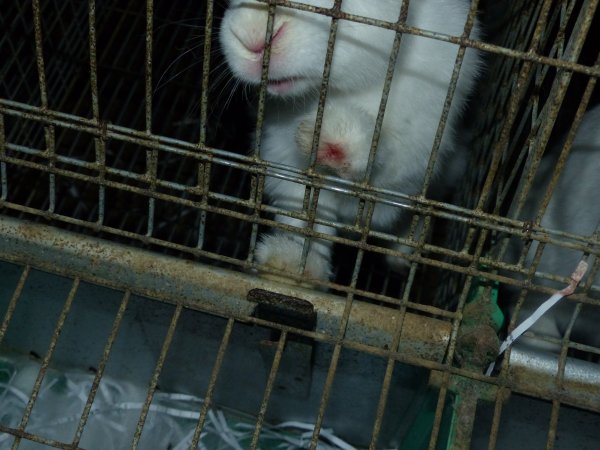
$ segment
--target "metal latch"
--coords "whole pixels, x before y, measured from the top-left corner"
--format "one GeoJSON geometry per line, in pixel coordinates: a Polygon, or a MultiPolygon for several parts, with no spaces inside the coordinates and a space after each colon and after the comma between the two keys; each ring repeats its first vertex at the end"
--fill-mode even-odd
{"type": "MultiPolygon", "coordinates": [[[[253,289],[248,292],[247,300],[257,304],[252,316],[271,322],[299,329],[313,331],[316,327],[317,315],[312,304],[306,300],[261,289],[253,289]]],[[[309,396],[311,387],[314,362],[314,351],[315,343],[313,339],[291,333],[288,337],[282,358],[276,383],[276,387],[286,391],[286,395],[304,398],[309,396]]],[[[274,328],[270,340],[266,340],[261,343],[260,349],[266,368],[270,367],[272,362],[280,332],[274,328]]]]}

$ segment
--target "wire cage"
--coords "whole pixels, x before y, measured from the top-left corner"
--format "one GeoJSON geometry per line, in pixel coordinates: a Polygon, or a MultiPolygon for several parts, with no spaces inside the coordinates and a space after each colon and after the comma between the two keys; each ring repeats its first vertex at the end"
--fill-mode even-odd
{"type": "MultiPolygon", "coordinates": [[[[600,378],[598,341],[576,335],[577,317],[594,317],[600,308],[600,232],[549,228],[541,223],[545,206],[562,188],[559,179],[588,110],[599,101],[594,89],[600,72],[597,0],[548,0],[497,2],[472,0],[462,36],[407,26],[406,18],[379,20],[345,12],[339,0],[324,8],[285,0],[258,0],[270,11],[265,41],[272,39],[274,15],[284,7],[330,16],[333,41],[337,22],[349,21],[388,29],[400,40],[404,34],[449,43],[458,54],[429,163],[433,167],[466,52],[480,52],[483,66],[460,126],[468,153],[464,178],[451,197],[429,195],[427,175],[419,196],[269,162],[260,157],[260,137],[266,105],[266,87],[234,89],[215,38],[227,4],[212,1],[112,0],[0,1],[0,312],[0,448],[264,448],[490,448],[596,448],[599,441],[600,378]],[[575,306],[559,339],[528,332],[532,347],[514,345],[498,359],[493,374],[484,374],[503,338],[515,330],[532,294],[548,297],[571,283],[572,266],[559,273],[538,264],[553,248],[571,252],[588,263],[587,276],[565,302],[575,306]],[[311,280],[259,266],[254,254],[262,232],[275,228],[334,243],[333,276],[327,280],[311,280]],[[358,199],[363,217],[352,224],[325,221],[317,215],[319,191],[332,190],[358,199]],[[290,180],[307,187],[303,211],[290,212],[270,204],[263,191],[267,176],[290,180]],[[406,236],[371,229],[368,217],[378,203],[410,211],[412,223],[406,236]],[[547,195],[540,210],[529,205],[531,194],[540,184],[547,195]],[[408,269],[398,273],[385,263],[389,255],[407,261],[408,269]],[[307,225],[295,228],[274,219],[275,214],[293,216],[307,225]],[[77,389],[68,417],[59,417],[69,390],[77,389]],[[317,232],[319,223],[338,229],[337,236],[317,232]],[[475,17],[479,20],[483,37],[471,36],[475,17]]],[[[270,55],[268,44],[263,63],[265,81],[270,55]]],[[[593,214],[597,206],[580,205],[593,214]]]]}

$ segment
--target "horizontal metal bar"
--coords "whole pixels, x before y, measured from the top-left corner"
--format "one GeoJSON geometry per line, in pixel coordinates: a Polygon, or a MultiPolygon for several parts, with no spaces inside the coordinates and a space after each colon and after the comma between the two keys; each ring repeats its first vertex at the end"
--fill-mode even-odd
{"type": "MultiPolygon", "coordinates": [[[[19,263],[25,260],[31,261],[33,267],[71,277],[81,275],[82,280],[124,290],[130,287],[132,293],[147,296],[189,308],[304,336],[333,344],[341,343],[343,347],[426,368],[445,372],[503,387],[526,394],[535,395],[535,368],[526,366],[516,369],[517,378],[509,377],[493,378],[441,362],[449,339],[450,323],[409,313],[403,315],[400,311],[355,301],[351,311],[345,337],[340,340],[338,332],[345,301],[335,296],[301,289],[193,263],[59,230],[39,224],[31,224],[13,219],[0,218],[0,234],[7,246],[0,251],[0,258],[19,263]],[[307,331],[252,317],[252,305],[244,299],[247,291],[257,287],[292,296],[300,296],[313,304],[318,315],[316,331],[307,331]],[[398,349],[390,348],[390,342],[402,316],[404,320],[398,349]],[[54,263],[58,258],[65,263],[59,267],[54,263]],[[7,233],[6,226],[11,227],[12,233],[7,233]]],[[[597,400],[591,402],[582,396],[569,397],[565,391],[556,389],[547,391],[544,398],[557,399],[562,402],[598,411],[597,400]]],[[[594,377],[592,390],[600,388],[594,377]]],[[[567,367],[565,381],[571,376],[567,367]]],[[[588,381],[576,379],[580,385],[588,381]]]]}
{"type": "Polygon", "coordinates": [[[258,0],[259,2],[272,4],[315,13],[353,22],[384,28],[399,32],[455,44],[460,46],[472,48],[516,59],[555,67],[591,76],[600,77],[600,68],[588,66],[576,63],[548,57],[532,52],[525,52],[460,36],[454,36],[422,29],[397,22],[392,22],[380,20],[333,10],[329,8],[317,7],[289,0],[258,0]]]}
{"type": "Polygon", "coordinates": [[[550,400],[558,400],[564,403],[578,405],[584,405],[588,409],[600,412],[600,365],[582,360],[567,358],[562,380],[559,384],[556,378],[559,371],[559,355],[543,352],[537,352],[516,347],[511,350],[509,369],[509,375],[513,383],[512,388],[514,392],[519,392],[550,400]]]}
{"type": "MultiPolygon", "coordinates": [[[[281,284],[241,273],[225,270],[125,246],[56,229],[52,227],[0,216],[0,237],[4,244],[0,250],[0,258],[17,262],[29,260],[32,266],[71,275],[80,274],[89,281],[176,304],[226,317],[246,321],[252,318],[255,304],[246,300],[247,293],[254,288],[266,289],[294,297],[300,296],[313,304],[318,315],[316,332],[336,340],[345,305],[345,299],[331,295],[281,284]],[[59,269],[55,263],[59,259],[61,264],[59,269]]],[[[397,311],[357,301],[353,306],[344,340],[355,340],[372,346],[387,347],[391,342],[400,315],[397,311]]],[[[408,313],[405,318],[401,346],[403,352],[435,360],[441,359],[444,353],[448,323],[408,313]]],[[[278,325],[266,322],[271,326],[278,325]]]]}
{"type": "MultiPolygon", "coordinates": [[[[339,179],[331,176],[322,176],[306,177],[301,170],[262,160],[257,162],[255,159],[223,150],[206,147],[200,148],[195,144],[155,135],[150,138],[148,134],[110,124],[97,125],[91,120],[55,111],[44,110],[24,104],[0,99],[0,114],[4,113],[59,126],[68,127],[70,123],[60,121],[59,118],[88,123],[74,126],[77,130],[121,140],[192,158],[202,162],[210,161],[256,174],[265,175],[300,183],[313,188],[326,189],[356,197],[366,201],[373,201],[402,208],[407,208],[423,214],[456,220],[522,237],[526,237],[543,242],[551,242],[557,245],[566,245],[561,239],[552,240],[550,236],[581,241],[582,246],[587,244],[600,245],[600,241],[590,241],[589,237],[579,236],[557,230],[546,229],[538,226],[529,227],[527,232],[523,231],[525,223],[517,220],[419,197],[339,179]],[[11,109],[16,106],[30,112],[11,109]],[[242,161],[247,164],[237,164],[234,160],[242,161]],[[11,104],[10,109],[3,106],[11,104]],[[429,205],[433,210],[425,209],[429,205]]],[[[94,177],[33,163],[26,162],[0,155],[0,159],[42,169],[54,173],[101,183],[94,177]]],[[[137,175],[129,172],[129,177],[146,182],[151,181],[144,175],[137,175]]],[[[106,171],[107,167],[99,167],[94,163],[87,163],[86,167],[92,169],[106,171]]],[[[175,188],[177,184],[161,181],[165,187],[175,188]]],[[[185,187],[186,192],[195,193],[196,187],[185,187]]],[[[110,169],[123,176],[126,172],[110,169]]],[[[242,203],[246,206],[254,207],[254,203],[242,203]]],[[[42,151],[38,156],[45,156],[42,151]]]]}
{"type": "MultiPolygon", "coordinates": [[[[467,267],[429,258],[416,254],[405,254],[371,244],[358,242],[352,240],[296,228],[266,219],[252,219],[259,223],[269,226],[277,226],[286,230],[313,237],[326,239],[338,243],[365,250],[393,256],[400,255],[407,260],[464,274],[502,283],[520,288],[552,295],[555,289],[511,277],[499,275],[490,271],[481,269],[477,267],[467,267]]],[[[15,210],[56,220],[60,220],[67,223],[132,239],[148,244],[153,244],[198,256],[208,258],[230,264],[251,271],[257,267],[252,262],[210,252],[193,247],[186,246],[151,237],[106,226],[100,225],[96,222],[90,222],[39,210],[23,206],[0,202],[0,206],[8,207],[15,210]]],[[[315,285],[348,293],[351,292],[367,298],[392,304],[400,304],[398,299],[364,290],[355,289],[332,282],[315,280],[315,285]]],[[[454,317],[454,313],[413,302],[407,302],[406,305],[413,309],[435,314],[445,317],[454,317]]],[[[502,268],[518,273],[527,274],[527,270],[517,268],[512,265],[485,258],[479,257],[479,262],[493,268],[502,268]]],[[[210,212],[217,212],[244,220],[248,220],[247,216],[224,209],[210,208],[210,212]]],[[[571,295],[570,299],[588,303],[598,303],[584,294],[576,293],[571,295]]],[[[566,278],[548,274],[536,273],[541,278],[564,282],[568,282],[566,278]]],[[[286,274],[291,279],[303,281],[300,275],[286,274]]],[[[599,286],[595,286],[589,291],[594,294],[600,291],[599,286]]],[[[261,268],[267,273],[282,275],[267,268],[261,268]]],[[[472,262],[473,256],[464,258],[472,262]]],[[[440,248],[435,246],[435,251],[440,252],[440,248]]],[[[425,246],[426,250],[431,247],[425,246]]],[[[461,254],[454,252],[457,256],[461,254]]]]}
{"type": "Polygon", "coordinates": [[[14,436],[18,438],[45,445],[46,446],[59,449],[70,450],[86,450],[80,447],[73,447],[71,444],[65,443],[51,439],[44,438],[35,434],[30,433],[13,428],[5,426],[0,423],[0,432],[9,434],[14,436]]]}

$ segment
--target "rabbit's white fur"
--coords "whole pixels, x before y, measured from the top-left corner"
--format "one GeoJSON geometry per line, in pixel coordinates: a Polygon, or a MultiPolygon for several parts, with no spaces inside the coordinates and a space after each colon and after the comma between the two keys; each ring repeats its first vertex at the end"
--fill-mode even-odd
{"type": "MultiPolygon", "coordinates": [[[[600,202],[597,197],[600,192],[600,105],[586,113],[575,138],[571,152],[540,224],[548,229],[564,231],[583,236],[592,236],[600,220],[600,202]]],[[[581,252],[547,243],[536,271],[569,277],[583,256],[581,252]]],[[[564,298],[561,302],[545,314],[531,329],[537,334],[561,338],[571,318],[575,305],[564,298]]],[[[549,181],[554,171],[556,155],[551,153],[548,158],[542,160],[522,214],[522,220],[533,220],[538,211],[549,181]]],[[[573,330],[573,337],[590,345],[600,346],[600,334],[598,327],[600,320],[600,306],[584,305],[573,330]]],[[[548,296],[536,293],[528,296],[519,317],[519,323],[533,312],[548,296]]],[[[557,350],[556,345],[523,336],[521,344],[551,350],[557,350]]],[[[512,254],[511,259],[515,260],[523,247],[514,241],[510,248],[512,254]]],[[[531,264],[538,246],[537,242],[530,247],[526,261],[531,264]]],[[[600,273],[593,280],[594,285],[600,285],[600,273]]],[[[594,258],[588,260],[591,269],[594,258]]],[[[543,284],[548,285],[548,281],[537,281],[543,284]]]]}
{"type": "MultiPolygon", "coordinates": [[[[371,178],[371,185],[410,194],[420,193],[459,47],[446,42],[405,34],[402,39],[371,178]]],[[[346,179],[361,181],[364,177],[390,53],[395,34],[387,29],[341,20],[339,24],[331,69],[329,88],[320,138],[317,163],[319,169],[346,179]]],[[[329,17],[313,13],[278,7],[274,23],[268,91],[261,155],[263,159],[303,169],[307,168],[331,21],[329,17]]],[[[266,30],[267,16],[265,5],[256,1],[232,0],[222,22],[220,40],[227,62],[235,77],[251,84],[259,84],[261,75],[262,49],[266,30]]],[[[463,34],[469,6],[467,0],[413,0],[410,4],[407,23],[412,26],[456,36],[463,34]]],[[[257,262],[291,273],[298,273],[303,239],[296,235],[278,231],[262,237],[256,251],[257,262]]],[[[454,125],[472,85],[479,66],[479,57],[476,51],[467,50],[442,143],[436,175],[444,168],[444,160],[452,158],[457,146],[454,125]]],[[[321,189],[317,212],[320,219],[355,223],[358,203],[355,198],[321,189]]],[[[264,188],[272,205],[288,210],[301,211],[305,190],[303,185],[268,177],[264,188]]],[[[401,0],[343,0],[342,10],[348,13],[395,22],[400,14],[401,0]]],[[[330,277],[331,242],[312,241],[305,276],[320,279],[330,277]]],[[[371,227],[385,230],[406,219],[397,208],[377,204],[371,227]]],[[[323,7],[333,7],[333,0],[304,0],[307,4],[323,7]]],[[[300,227],[305,224],[301,221],[278,215],[275,220],[300,227]]],[[[334,235],[332,228],[316,224],[315,230],[334,235]]],[[[476,26],[472,36],[478,35],[476,26]]]]}

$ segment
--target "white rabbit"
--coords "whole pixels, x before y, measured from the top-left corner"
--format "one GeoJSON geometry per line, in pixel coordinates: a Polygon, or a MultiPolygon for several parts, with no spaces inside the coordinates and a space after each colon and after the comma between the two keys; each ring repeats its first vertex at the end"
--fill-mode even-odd
{"type": "MultiPolygon", "coordinates": [[[[571,152],[541,222],[543,227],[553,230],[558,230],[584,236],[591,236],[600,222],[600,202],[598,198],[600,191],[600,105],[586,113],[575,138],[571,152]]],[[[547,244],[544,249],[536,271],[569,277],[583,256],[583,252],[547,244]]],[[[571,318],[575,305],[567,299],[563,299],[535,323],[531,330],[537,334],[561,339],[571,318]]],[[[555,167],[556,156],[551,153],[541,163],[521,216],[522,220],[534,220],[555,167]]],[[[573,330],[572,339],[596,346],[600,346],[600,332],[598,328],[600,321],[600,306],[584,305],[573,330]]],[[[517,324],[527,317],[549,296],[532,292],[526,299],[517,324]]],[[[530,347],[552,350],[558,350],[557,345],[523,335],[517,342],[530,347]]],[[[516,245],[515,239],[510,248],[513,261],[522,250],[521,241],[516,245]]],[[[528,265],[532,263],[538,244],[534,241],[527,255],[526,261],[528,265]]],[[[594,277],[593,285],[600,286],[600,273],[594,277]]],[[[593,255],[588,261],[591,270],[594,260],[593,255]]],[[[538,284],[549,285],[549,282],[536,280],[538,284]]],[[[600,251],[596,245],[595,252],[600,251]]]]}
{"type": "MultiPolygon", "coordinates": [[[[393,78],[370,184],[408,194],[419,194],[443,108],[459,47],[447,42],[404,34],[393,78]]],[[[333,55],[329,86],[317,156],[317,167],[321,171],[351,180],[364,180],[365,173],[386,72],[395,34],[390,30],[340,19],[333,55]]],[[[320,86],[326,57],[331,17],[277,6],[274,23],[269,72],[268,95],[261,153],[263,159],[303,169],[308,168],[320,86]]],[[[221,25],[220,40],[228,65],[236,78],[257,86],[260,81],[267,19],[266,4],[247,0],[231,0],[221,25]]],[[[463,34],[469,7],[467,0],[414,0],[410,2],[407,25],[455,36],[463,34]]],[[[300,274],[300,263],[304,240],[300,235],[279,231],[262,236],[256,250],[258,264],[286,273],[300,274]]],[[[456,149],[455,124],[480,66],[478,53],[468,48],[453,100],[435,171],[438,176],[456,149]]],[[[355,223],[358,205],[357,198],[321,189],[316,217],[328,221],[355,223]]],[[[343,0],[342,12],[396,23],[400,14],[401,0],[343,0]]],[[[305,189],[302,185],[274,178],[266,178],[265,191],[272,205],[290,211],[302,211],[305,189]]],[[[331,242],[312,240],[303,276],[322,280],[330,277],[331,242]]],[[[399,209],[377,203],[372,220],[372,228],[389,231],[408,218],[399,209]]],[[[277,221],[301,228],[306,224],[302,221],[278,214],[277,221]]],[[[333,0],[306,0],[302,3],[322,7],[333,7],[333,0]]],[[[314,230],[332,235],[337,231],[317,223],[314,230]]],[[[477,24],[470,37],[477,37],[477,24]]]]}

